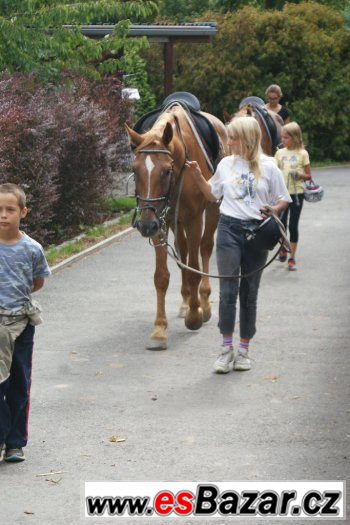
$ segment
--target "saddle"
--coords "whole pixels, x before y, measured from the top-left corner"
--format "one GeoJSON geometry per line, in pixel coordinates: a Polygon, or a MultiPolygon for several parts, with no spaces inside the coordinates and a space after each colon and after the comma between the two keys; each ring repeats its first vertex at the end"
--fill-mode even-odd
{"type": "Polygon", "coordinates": [[[158,118],[165,110],[173,105],[179,105],[183,107],[191,119],[215,168],[219,160],[220,144],[218,135],[213,125],[200,111],[200,103],[196,96],[188,92],[174,92],[163,100],[161,106],[141,117],[135,124],[133,129],[138,133],[143,134],[150,130],[158,118]]]}
{"type": "Polygon", "coordinates": [[[278,131],[276,124],[273,118],[265,107],[264,101],[260,98],[255,96],[251,96],[243,99],[239,105],[239,110],[248,105],[251,105],[256,113],[258,114],[266,130],[270,140],[272,146],[273,152],[276,152],[281,142],[281,138],[278,131]]]}

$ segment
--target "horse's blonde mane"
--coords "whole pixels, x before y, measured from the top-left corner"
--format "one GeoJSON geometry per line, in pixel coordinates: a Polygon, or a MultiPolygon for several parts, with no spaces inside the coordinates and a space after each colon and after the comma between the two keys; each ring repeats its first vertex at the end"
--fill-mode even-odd
{"type": "Polygon", "coordinates": [[[253,107],[249,104],[245,106],[244,106],[237,111],[233,116],[232,118],[240,117],[245,116],[252,116],[254,115],[254,111],[253,107]]]}
{"type": "Polygon", "coordinates": [[[143,139],[140,145],[135,149],[136,153],[140,149],[142,149],[151,144],[161,145],[161,141],[163,134],[164,129],[167,123],[172,121],[173,114],[171,110],[167,110],[161,114],[158,119],[155,123],[152,128],[143,135],[142,134],[143,139]]]}

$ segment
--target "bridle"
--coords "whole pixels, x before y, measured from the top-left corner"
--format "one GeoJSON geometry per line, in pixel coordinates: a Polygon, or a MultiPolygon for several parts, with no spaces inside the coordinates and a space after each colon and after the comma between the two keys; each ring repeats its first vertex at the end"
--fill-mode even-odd
{"type": "MultiPolygon", "coordinates": [[[[163,196],[159,197],[152,198],[148,197],[143,197],[142,195],[138,194],[135,195],[136,201],[136,207],[133,215],[132,222],[132,227],[137,227],[139,220],[137,218],[143,211],[148,209],[153,211],[159,222],[162,228],[165,223],[165,217],[170,208],[170,195],[172,186],[173,170],[172,168],[170,176],[169,188],[167,194],[163,196]],[[151,203],[159,203],[164,201],[164,204],[160,211],[151,203]],[[142,206],[139,205],[140,201],[147,203],[142,206]]],[[[167,149],[141,149],[137,151],[137,153],[152,154],[164,154],[169,155],[173,159],[172,153],[167,149]]],[[[136,177],[133,172],[130,177],[136,177]]]]}
{"type": "MultiPolygon", "coordinates": [[[[137,154],[141,153],[146,154],[165,154],[170,156],[173,162],[173,164],[170,175],[169,187],[166,195],[159,197],[152,198],[148,197],[144,197],[139,194],[135,194],[136,202],[136,207],[131,222],[133,227],[138,228],[139,217],[143,210],[152,210],[159,222],[160,239],[162,243],[167,242],[167,227],[165,218],[171,207],[172,200],[177,199],[175,216],[178,212],[179,196],[181,192],[183,177],[183,172],[188,158],[188,154],[186,146],[177,117],[175,115],[174,117],[175,124],[184,148],[184,161],[177,178],[177,180],[174,184],[174,158],[172,153],[169,149],[152,148],[148,149],[144,148],[136,151],[137,154]],[[152,203],[160,203],[164,203],[160,210],[152,203]],[[142,200],[145,204],[141,206],[139,204],[142,200]]],[[[136,177],[133,172],[129,177],[127,183],[131,177],[136,177]]],[[[159,245],[153,245],[156,247],[159,245]]]]}

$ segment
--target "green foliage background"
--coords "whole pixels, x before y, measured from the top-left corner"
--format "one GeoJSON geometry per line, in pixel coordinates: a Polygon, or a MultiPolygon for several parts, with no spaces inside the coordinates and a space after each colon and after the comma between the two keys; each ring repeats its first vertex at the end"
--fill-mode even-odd
{"type": "Polygon", "coordinates": [[[142,96],[141,111],[147,106],[154,104],[154,99],[148,85],[144,62],[140,56],[140,49],[148,45],[147,39],[127,38],[130,23],[147,22],[154,18],[158,11],[156,2],[149,0],[81,0],[77,2],[65,2],[61,0],[0,0],[0,72],[12,74],[17,72],[33,76],[37,82],[61,82],[63,72],[98,80],[106,74],[112,74],[118,71],[134,74],[133,83],[140,91],[142,96]],[[114,33],[106,38],[96,40],[82,36],[79,25],[98,24],[102,23],[115,24],[114,33]],[[76,26],[76,29],[67,29],[66,25],[76,26]]]}
{"type": "MultiPolygon", "coordinates": [[[[344,26],[344,19],[341,13],[321,3],[306,2],[298,4],[286,2],[282,10],[264,10],[249,6],[239,10],[221,14],[211,11],[202,15],[201,20],[218,22],[218,33],[211,44],[193,44],[189,53],[188,44],[176,44],[175,51],[174,91],[190,91],[198,97],[204,109],[222,118],[224,110],[235,113],[242,98],[253,94],[263,98],[266,87],[273,83],[280,84],[284,94],[283,102],[292,110],[293,119],[301,125],[306,143],[313,158],[341,160],[350,160],[349,138],[350,134],[350,33],[344,26]]],[[[145,53],[151,86],[159,101],[162,97],[162,78],[163,72],[161,48],[153,45],[145,53]]]]}
{"type": "MultiPolygon", "coordinates": [[[[263,10],[274,9],[279,10],[288,4],[300,4],[306,0],[159,0],[160,18],[172,18],[178,22],[189,21],[195,17],[200,15],[209,10],[224,13],[236,11],[248,5],[263,10]]],[[[318,0],[318,4],[324,4],[338,10],[344,10],[349,3],[349,0],[318,0]]]]}

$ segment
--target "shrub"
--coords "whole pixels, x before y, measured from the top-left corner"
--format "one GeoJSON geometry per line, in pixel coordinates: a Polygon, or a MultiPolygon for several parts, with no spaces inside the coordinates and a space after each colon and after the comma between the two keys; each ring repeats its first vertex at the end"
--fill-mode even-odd
{"type": "Polygon", "coordinates": [[[73,235],[81,225],[90,225],[99,220],[100,216],[102,197],[106,195],[108,186],[111,182],[111,174],[108,169],[107,156],[107,140],[104,125],[106,113],[85,97],[81,98],[68,95],[64,93],[57,97],[54,113],[57,126],[57,139],[61,146],[61,152],[59,160],[59,172],[57,180],[58,198],[53,207],[53,227],[58,226],[56,232],[59,237],[64,231],[64,237],[73,235]]]}
{"type": "Polygon", "coordinates": [[[9,181],[21,185],[27,193],[30,212],[26,224],[28,232],[45,245],[66,239],[80,231],[81,225],[91,225],[104,218],[106,212],[104,200],[112,191],[113,172],[118,170],[123,161],[117,153],[117,143],[123,131],[123,124],[129,106],[121,100],[121,82],[116,78],[109,78],[103,83],[91,83],[80,78],[66,79],[64,85],[58,87],[36,85],[32,80],[22,76],[3,79],[0,83],[0,131],[2,135],[0,146],[0,182],[9,181]]]}
{"type": "Polygon", "coordinates": [[[0,183],[11,182],[21,185],[26,192],[29,211],[27,218],[23,225],[30,235],[36,238],[41,242],[49,241],[52,236],[50,229],[50,222],[53,216],[53,206],[58,198],[57,187],[60,147],[54,139],[56,135],[56,124],[53,115],[45,97],[41,91],[35,91],[35,87],[30,80],[17,78],[0,81],[0,132],[1,136],[0,147],[0,183]]]}

